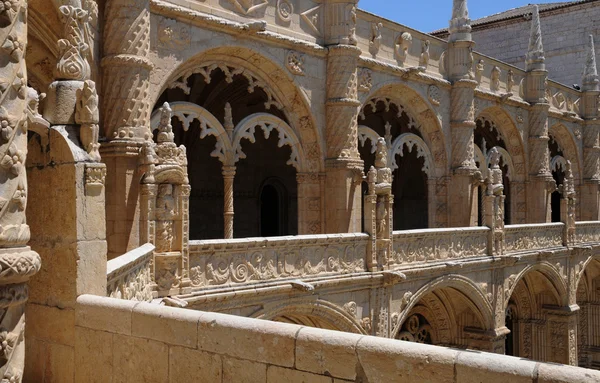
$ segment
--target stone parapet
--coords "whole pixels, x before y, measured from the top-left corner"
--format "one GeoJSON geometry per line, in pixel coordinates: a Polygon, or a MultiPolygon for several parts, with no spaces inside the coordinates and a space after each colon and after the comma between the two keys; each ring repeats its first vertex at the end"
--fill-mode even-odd
{"type": "Polygon", "coordinates": [[[79,297],[76,312],[75,381],[114,380],[154,382],[179,381],[183,378],[193,381],[238,381],[273,382],[284,381],[338,382],[349,381],[383,382],[404,380],[457,382],[478,381],[509,381],[547,383],[600,381],[600,372],[568,366],[555,365],[482,352],[466,351],[312,328],[296,325],[264,321],[221,314],[186,310],[144,303],[128,302],[115,299],[85,295],[79,297]],[[129,363],[121,363],[126,356],[129,363]]]}

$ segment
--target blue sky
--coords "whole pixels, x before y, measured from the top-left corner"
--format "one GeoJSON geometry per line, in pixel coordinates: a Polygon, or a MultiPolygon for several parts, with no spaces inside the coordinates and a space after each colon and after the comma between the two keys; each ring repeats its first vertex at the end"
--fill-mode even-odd
{"type": "MultiPolygon", "coordinates": [[[[358,6],[360,8],[424,32],[431,32],[435,30],[447,27],[450,16],[453,0],[360,0],[358,6]]],[[[471,19],[475,19],[536,2],[531,0],[471,0],[467,2],[471,19]]],[[[538,3],[560,2],[566,0],[540,0],[538,3]]]]}

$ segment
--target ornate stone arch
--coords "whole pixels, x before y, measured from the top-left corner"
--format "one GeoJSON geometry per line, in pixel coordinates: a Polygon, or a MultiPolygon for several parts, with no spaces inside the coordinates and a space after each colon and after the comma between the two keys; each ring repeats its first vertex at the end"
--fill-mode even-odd
{"type": "Polygon", "coordinates": [[[546,277],[554,289],[553,293],[559,303],[567,307],[569,298],[568,293],[567,283],[555,266],[547,262],[542,262],[534,265],[531,265],[522,270],[518,275],[512,274],[507,280],[507,287],[505,290],[505,294],[504,311],[505,311],[510,298],[513,294],[517,285],[526,275],[532,272],[537,271],[546,277]]]}
{"type": "Polygon", "coordinates": [[[291,150],[291,156],[287,163],[292,166],[299,172],[303,172],[308,170],[305,166],[306,161],[301,143],[292,128],[283,120],[273,115],[266,113],[258,113],[245,117],[235,128],[233,134],[233,142],[232,146],[234,155],[234,162],[246,157],[241,146],[242,140],[248,140],[254,144],[255,138],[256,128],[260,127],[266,139],[273,131],[277,131],[278,135],[278,147],[289,146],[291,150]]]}
{"type": "Polygon", "coordinates": [[[270,96],[270,100],[281,109],[305,150],[307,167],[317,173],[323,169],[323,145],[324,140],[320,133],[310,107],[310,101],[307,96],[297,85],[289,73],[272,59],[257,51],[247,47],[237,46],[219,46],[210,48],[193,56],[187,58],[180,64],[168,69],[167,73],[155,71],[151,76],[157,80],[158,84],[151,89],[149,98],[154,106],[160,96],[168,87],[178,87],[181,79],[193,72],[200,73],[212,67],[227,67],[231,73],[240,74],[252,77],[251,83],[262,88],[270,96]]]}
{"type": "Polygon", "coordinates": [[[514,122],[508,113],[500,107],[494,106],[484,109],[476,118],[476,120],[481,119],[487,120],[494,124],[506,145],[506,149],[512,160],[514,172],[513,180],[522,182],[525,181],[527,172],[527,157],[525,153],[524,145],[519,131],[514,122]]]}
{"type": "MultiPolygon", "coordinates": [[[[207,110],[201,106],[188,102],[174,102],[169,104],[172,110],[172,118],[176,118],[182,123],[184,131],[187,131],[194,120],[198,121],[200,125],[200,138],[211,136],[215,137],[217,142],[215,149],[210,155],[219,159],[223,165],[232,165],[234,152],[232,144],[225,129],[219,121],[207,110]]],[[[153,132],[158,126],[160,119],[160,110],[156,109],[151,116],[151,128],[153,132]]]]}
{"type": "Polygon", "coordinates": [[[259,311],[252,315],[253,318],[268,320],[272,320],[283,316],[292,317],[301,320],[304,318],[312,318],[313,321],[321,321],[328,325],[332,329],[347,332],[367,335],[366,332],[354,317],[342,308],[328,301],[311,299],[293,299],[280,304],[259,311]]]}
{"type": "Polygon", "coordinates": [[[426,173],[428,177],[432,177],[434,170],[434,159],[426,143],[421,138],[414,134],[410,133],[404,133],[397,137],[391,145],[390,155],[388,157],[392,171],[398,168],[396,161],[396,155],[404,156],[405,146],[410,153],[414,148],[417,152],[417,158],[424,158],[424,163],[422,171],[426,173]]]}
{"type": "Polygon", "coordinates": [[[447,148],[442,127],[436,113],[429,104],[418,92],[406,85],[395,82],[393,83],[387,83],[374,90],[367,98],[361,109],[362,110],[374,99],[388,100],[398,105],[417,122],[417,128],[422,135],[424,141],[432,154],[433,162],[432,174],[438,177],[442,177],[447,174],[449,168],[448,161],[447,148]]]}
{"type": "Polygon", "coordinates": [[[556,123],[550,127],[548,133],[558,144],[561,149],[566,160],[571,161],[573,176],[576,181],[576,185],[580,183],[582,173],[579,152],[576,141],[570,130],[566,126],[561,123],[556,123]]]}
{"type": "Polygon", "coordinates": [[[472,308],[476,308],[475,313],[486,330],[494,328],[494,312],[491,304],[485,295],[477,285],[473,281],[466,277],[455,274],[452,274],[440,277],[428,283],[420,288],[416,293],[411,296],[409,301],[400,314],[396,328],[392,329],[392,337],[396,338],[399,330],[410,312],[417,303],[424,297],[435,290],[442,289],[451,288],[461,293],[468,300],[473,304],[472,308]]]}
{"type": "MultiPolygon", "coordinates": [[[[377,140],[380,136],[374,130],[367,126],[359,125],[358,129],[358,133],[359,145],[365,146],[368,139],[371,143],[371,153],[375,153],[376,149],[377,140]]],[[[391,143],[387,143],[388,145],[391,143]]]]}

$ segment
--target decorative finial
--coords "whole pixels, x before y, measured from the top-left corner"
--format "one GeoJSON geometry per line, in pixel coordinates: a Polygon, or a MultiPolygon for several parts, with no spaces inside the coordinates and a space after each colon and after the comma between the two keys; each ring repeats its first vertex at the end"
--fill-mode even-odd
{"type": "Polygon", "coordinates": [[[377,141],[376,157],[375,162],[375,167],[379,169],[387,167],[387,146],[384,138],[380,137],[377,141]]]}
{"type": "Polygon", "coordinates": [[[471,29],[469,15],[467,7],[467,0],[453,0],[452,17],[450,21],[449,34],[450,32],[449,41],[471,40],[471,34],[470,36],[471,29]]]}
{"type": "Polygon", "coordinates": [[[172,110],[168,102],[165,102],[160,109],[160,122],[158,127],[159,133],[157,139],[158,143],[166,143],[164,142],[173,143],[174,141],[174,134],[172,130],[171,119],[172,114],[172,110]]]}
{"type": "Polygon", "coordinates": [[[501,156],[499,152],[496,147],[493,147],[489,152],[490,161],[490,165],[492,169],[499,169],[500,158],[501,156]]]}
{"type": "Polygon", "coordinates": [[[582,88],[583,91],[598,91],[600,90],[598,73],[597,68],[595,55],[595,51],[594,40],[593,35],[590,34],[588,40],[587,55],[586,62],[583,75],[582,88]]]}
{"type": "Polygon", "coordinates": [[[542,41],[541,26],[539,14],[539,10],[537,5],[533,5],[531,31],[528,51],[526,57],[527,71],[536,70],[545,70],[545,59],[542,41]]]}

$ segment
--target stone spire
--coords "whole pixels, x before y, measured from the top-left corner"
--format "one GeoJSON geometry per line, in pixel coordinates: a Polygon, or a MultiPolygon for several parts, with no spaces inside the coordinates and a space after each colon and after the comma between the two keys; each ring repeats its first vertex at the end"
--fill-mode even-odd
{"type": "Polygon", "coordinates": [[[533,5],[532,20],[531,31],[528,51],[526,57],[527,71],[539,69],[540,70],[545,70],[545,59],[542,41],[541,26],[539,15],[539,10],[537,5],[533,5]]]}
{"type": "Polygon", "coordinates": [[[450,32],[449,41],[451,42],[461,40],[471,40],[471,29],[469,16],[467,6],[467,0],[453,0],[452,18],[449,25],[449,34],[450,32]]]}
{"type": "Polygon", "coordinates": [[[582,89],[584,91],[598,91],[600,90],[598,73],[597,68],[595,54],[594,40],[593,35],[589,35],[588,44],[587,55],[586,62],[583,74],[582,89]]]}

